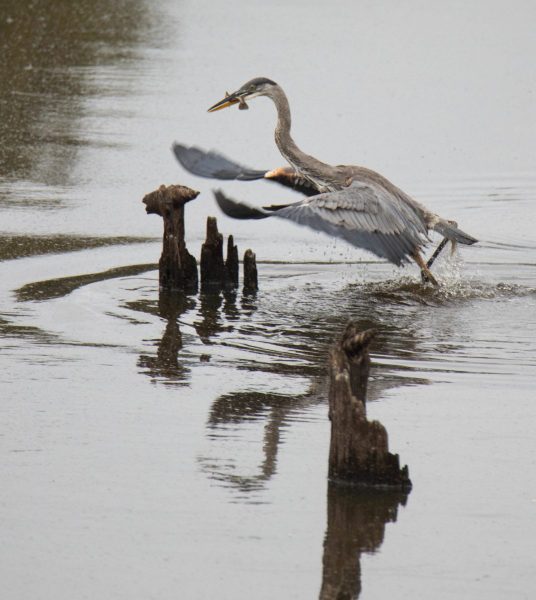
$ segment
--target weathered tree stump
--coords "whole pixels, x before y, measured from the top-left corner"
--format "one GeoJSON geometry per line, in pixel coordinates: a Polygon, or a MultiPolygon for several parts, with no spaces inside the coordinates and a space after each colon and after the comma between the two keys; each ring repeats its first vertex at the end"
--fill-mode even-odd
{"type": "Polygon", "coordinates": [[[368,347],[375,334],[372,329],[360,333],[354,323],[349,323],[339,343],[330,352],[330,363],[329,417],[331,421],[331,437],[329,461],[329,480],[364,486],[383,487],[410,491],[411,487],[407,466],[400,468],[398,455],[389,453],[387,432],[381,423],[377,421],[368,422],[366,415],[366,393],[370,362],[368,347]]]}
{"type": "Polygon", "coordinates": [[[162,185],[159,189],[146,195],[143,199],[148,214],[157,214],[163,217],[164,224],[163,247],[159,263],[159,284],[161,289],[168,290],[181,290],[191,293],[197,292],[198,282],[197,263],[195,259],[188,251],[185,244],[184,205],[198,196],[199,192],[184,186],[178,185],[167,186],[162,185]]]}
{"type": "Polygon", "coordinates": [[[225,269],[223,255],[223,236],[218,230],[216,217],[207,217],[206,239],[201,248],[200,268],[201,274],[201,289],[204,291],[218,291],[223,288],[225,279],[225,269]]]}
{"type": "MultiPolygon", "coordinates": [[[[197,293],[198,283],[197,261],[189,253],[185,245],[184,205],[198,196],[199,192],[180,185],[162,186],[159,189],[146,195],[143,199],[148,214],[157,214],[163,217],[164,225],[163,248],[159,263],[159,274],[160,290],[181,290],[190,293],[197,293]]],[[[237,289],[239,280],[239,270],[238,249],[231,234],[228,239],[226,260],[223,259],[223,236],[219,233],[216,217],[208,217],[206,239],[202,246],[200,259],[201,281],[201,289],[205,292],[216,292],[237,289]]],[[[248,250],[244,259],[245,280],[244,287],[246,291],[256,291],[258,287],[255,257],[252,251],[248,250]]]]}
{"type": "Polygon", "coordinates": [[[234,245],[234,239],[232,235],[229,234],[227,246],[227,256],[225,262],[225,271],[224,282],[227,289],[237,288],[239,283],[239,268],[238,249],[236,245],[234,245]]]}
{"type": "Polygon", "coordinates": [[[258,289],[258,279],[256,263],[256,256],[251,249],[247,249],[244,255],[243,264],[244,273],[243,288],[243,292],[256,292],[258,289]]]}
{"type": "Polygon", "coordinates": [[[233,235],[229,235],[227,246],[227,256],[224,262],[223,253],[223,236],[218,230],[216,217],[207,217],[207,230],[206,239],[202,246],[201,253],[201,290],[207,292],[218,292],[222,290],[230,290],[238,287],[239,273],[238,249],[234,242],[233,235]]]}

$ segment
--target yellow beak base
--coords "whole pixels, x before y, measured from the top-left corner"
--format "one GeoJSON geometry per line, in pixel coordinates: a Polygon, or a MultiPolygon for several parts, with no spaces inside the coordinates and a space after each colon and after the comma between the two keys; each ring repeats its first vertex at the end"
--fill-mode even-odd
{"type": "Polygon", "coordinates": [[[237,104],[241,101],[237,98],[232,96],[231,97],[227,97],[217,103],[208,109],[208,112],[213,112],[226,108],[235,104],[237,104]]]}

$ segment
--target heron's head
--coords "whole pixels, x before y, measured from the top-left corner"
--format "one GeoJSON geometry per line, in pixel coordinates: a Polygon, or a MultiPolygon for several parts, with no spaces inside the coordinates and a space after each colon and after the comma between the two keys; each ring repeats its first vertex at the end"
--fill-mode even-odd
{"type": "Polygon", "coordinates": [[[208,109],[208,112],[213,112],[239,103],[239,109],[247,109],[248,107],[245,101],[263,95],[269,95],[271,90],[277,85],[274,81],[263,77],[255,78],[247,82],[236,91],[230,94],[225,94],[227,96],[208,109]]]}

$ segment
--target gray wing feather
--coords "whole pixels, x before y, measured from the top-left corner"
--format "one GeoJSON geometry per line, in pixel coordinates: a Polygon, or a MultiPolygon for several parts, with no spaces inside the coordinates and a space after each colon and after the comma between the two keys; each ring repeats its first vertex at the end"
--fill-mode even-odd
{"type": "Polygon", "coordinates": [[[423,215],[418,208],[405,198],[394,195],[380,186],[369,183],[354,182],[351,186],[342,190],[318,195],[278,210],[275,215],[307,226],[344,239],[352,245],[363,248],[397,265],[409,262],[414,251],[428,241],[426,223],[423,215]]]}
{"type": "Polygon", "coordinates": [[[189,147],[175,142],[172,147],[172,151],[179,162],[186,170],[195,175],[202,177],[223,180],[233,180],[250,181],[262,179],[283,185],[308,196],[318,194],[318,189],[310,182],[297,174],[294,169],[287,167],[276,169],[272,171],[252,169],[231,160],[216,151],[206,151],[193,145],[189,147]]]}
{"type": "Polygon", "coordinates": [[[218,179],[223,180],[253,180],[262,179],[267,171],[265,170],[254,170],[239,164],[214,151],[205,151],[194,146],[188,147],[174,142],[172,149],[175,156],[181,165],[188,171],[193,174],[201,177],[218,179]]]}
{"type": "Polygon", "coordinates": [[[261,209],[253,207],[241,202],[236,201],[225,196],[221,190],[215,190],[214,195],[217,203],[222,212],[229,217],[242,220],[261,219],[270,217],[271,213],[261,209]]]}
{"type": "MultiPolygon", "coordinates": [[[[244,218],[263,218],[259,216],[277,216],[345,240],[354,246],[365,249],[397,265],[409,262],[414,251],[428,241],[426,224],[423,215],[418,208],[404,197],[395,196],[380,186],[372,184],[354,183],[349,187],[339,191],[320,194],[292,204],[280,207],[274,206],[270,207],[270,211],[249,208],[255,216],[244,218]]],[[[233,216],[229,208],[234,205],[241,207],[248,206],[224,197],[226,201],[226,214],[233,216]]],[[[218,192],[221,199],[222,193],[218,192]]]]}

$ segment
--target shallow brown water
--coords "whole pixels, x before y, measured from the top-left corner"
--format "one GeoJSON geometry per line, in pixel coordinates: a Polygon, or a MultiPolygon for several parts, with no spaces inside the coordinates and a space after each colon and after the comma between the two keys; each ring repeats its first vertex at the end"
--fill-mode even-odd
{"type": "MultiPolygon", "coordinates": [[[[497,2],[428,9],[414,3],[400,7],[345,3],[335,14],[326,4],[291,2],[277,10],[262,3],[145,3],[141,1],[60,3],[41,1],[24,10],[20,3],[4,2],[1,15],[0,132],[0,242],[1,471],[0,514],[4,542],[0,563],[3,592],[8,598],[422,598],[531,598],[536,591],[536,472],[534,439],[536,363],[535,113],[534,6],[520,1],[515,10],[497,2]],[[323,237],[287,224],[239,223],[219,217],[221,229],[258,254],[261,289],[258,294],[184,295],[158,292],[159,219],[145,214],[141,197],[162,183],[181,182],[203,192],[187,209],[188,246],[198,255],[207,214],[216,214],[208,181],[193,178],[179,169],[169,150],[173,139],[216,148],[255,167],[280,165],[272,139],[273,109],[261,98],[248,111],[204,112],[226,90],[257,74],[273,77],[288,89],[295,115],[296,140],[306,149],[332,162],[354,161],[376,168],[482,241],[438,263],[439,290],[421,286],[414,269],[398,270],[323,237]],[[409,468],[414,487],[409,496],[359,492],[327,486],[328,433],[325,372],[328,349],[350,318],[379,331],[372,352],[369,413],[388,427],[391,448],[409,468]],[[321,26],[326,43],[320,49],[314,32],[321,26]],[[356,57],[351,76],[342,57],[356,57]]],[[[251,202],[288,199],[290,193],[266,184],[231,183],[224,189],[251,202]]]]}

